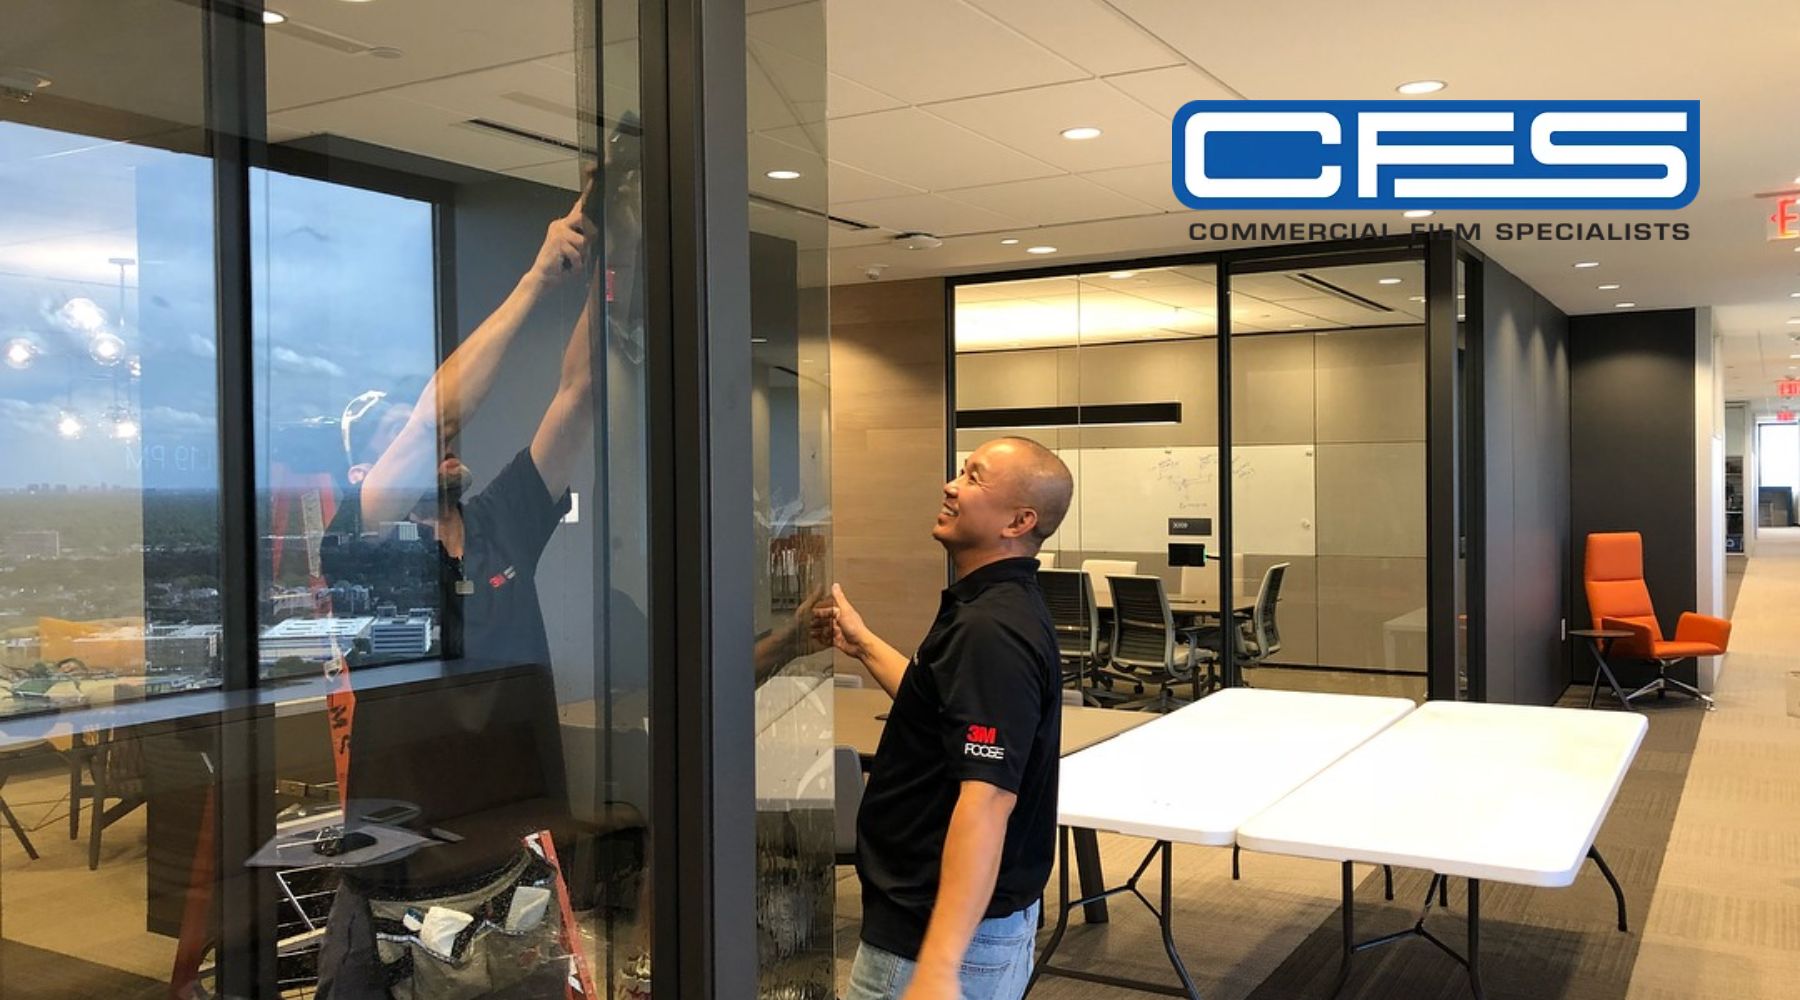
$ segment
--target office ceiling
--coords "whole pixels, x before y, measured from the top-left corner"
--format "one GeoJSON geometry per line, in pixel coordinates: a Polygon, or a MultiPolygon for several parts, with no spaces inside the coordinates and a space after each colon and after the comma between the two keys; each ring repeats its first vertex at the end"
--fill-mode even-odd
{"type": "MultiPolygon", "coordinates": [[[[1192,214],[1174,202],[1169,183],[1169,117],[1191,98],[1390,98],[1403,80],[1445,79],[1444,99],[1694,97],[1702,102],[1702,189],[1692,207],[1668,216],[1597,212],[1560,221],[1686,221],[1693,237],[1685,242],[1500,242],[1491,233],[1498,214],[1441,212],[1432,223],[1484,223],[1481,248],[1572,313],[1712,304],[1726,340],[1727,392],[1734,398],[1766,397],[1791,358],[1775,343],[1800,330],[1800,255],[1763,235],[1769,205],[1754,195],[1797,186],[1800,142],[1788,105],[1800,68],[1788,55],[1800,37],[1787,2],[1750,0],[1698,10],[1685,0],[1425,5],[1397,0],[1344,4],[1296,0],[1205,7],[1183,0],[911,0],[903,4],[842,0],[750,0],[748,87],[754,224],[798,239],[810,281],[862,281],[868,264],[884,264],[883,280],[1219,248],[1187,239],[1192,214]],[[915,230],[944,238],[937,250],[902,250],[892,237],[915,230]],[[783,205],[820,209],[867,227],[829,226],[783,205]],[[1058,134],[1077,124],[1102,128],[1101,137],[1074,143],[1058,134]],[[776,168],[800,171],[793,181],[766,178],[776,168]],[[1029,246],[1057,246],[1052,255],[1026,255],[1029,246]]],[[[326,132],[575,189],[576,157],[553,143],[575,142],[574,8],[562,0],[507,4],[503,24],[483,0],[437,0],[427,16],[401,0],[269,0],[289,21],[268,29],[269,131],[276,142],[326,132]],[[552,140],[511,137],[466,124],[480,117],[552,140]]],[[[17,29],[0,47],[0,68],[21,62],[54,78],[48,93],[182,123],[200,120],[198,9],[178,0],[22,0],[17,29]]],[[[602,3],[607,115],[634,104],[637,69],[633,4],[602,3]]],[[[1397,213],[1335,214],[1321,221],[1368,221],[1406,228],[1397,213]]],[[[1301,214],[1263,213],[1261,220],[1298,220],[1301,214]]]]}

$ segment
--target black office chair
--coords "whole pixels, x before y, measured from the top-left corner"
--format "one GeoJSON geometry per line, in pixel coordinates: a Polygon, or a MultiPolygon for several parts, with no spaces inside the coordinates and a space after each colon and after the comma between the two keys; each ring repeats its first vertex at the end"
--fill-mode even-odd
{"type": "Polygon", "coordinates": [[[1216,654],[1202,644],[1198,629],[1177,630],[1160,576],[1108,576],[1112,592],[1114,612],[1113,639],[1106,673],[1131,684],[1135,693],[1144,694],[1150,685],[1155,685],[1155,693],[1114,706],[1127,709],[1143,708],[1163,713],[1201,697],[1203,684],[1209,690],[1221,684],[1215,672],[1216,654]],[[1192,698],[1182,698],[1174,694],[1175,685],[1189,684],[1192,698]]]}
{"type": "Polygon", "coordinates": [[[1038,578],[1054,626],[1062,667],[1062,684],[1084,694],[1085,700],[1094,698],[1088,693],[1087,674],[1100,663],[1099,616],[1088,573],[1072,569],[1039,569],[1038,578]]]}
{"type": "Polygon", "coordinates": [[[1282,647],[1277,612],[1282,584],[1290,563],[1273,564],[1266,570],[1260,585],[1258,596],[1248,620],[1239,619],[1237,659],[1241,666],[1252,667],[1259,665],[1282,647]]]}
{"type": "Polygon", "coordinates": [[[864,778],[859,755],[854,747],[840,745],[833,748],[834,782],[834,822],[835,864],[840,865],[851,865],[855,863],[857,838],[856,824],[864,787],[864,778]]]}

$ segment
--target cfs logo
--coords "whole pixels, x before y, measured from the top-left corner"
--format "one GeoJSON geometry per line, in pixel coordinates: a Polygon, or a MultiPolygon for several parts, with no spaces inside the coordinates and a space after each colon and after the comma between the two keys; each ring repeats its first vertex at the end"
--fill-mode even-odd
{"type": "Polygon", "coordinates": [[[1005,759],[1005,749],[997,744],[997,727],[970,724],[967,729],[964,751],[965,756],[999,761],[1005,759]]]}
{"type": "Polygon", "coordinates": [[[1173,120],[1173,189],[1179,200],[1192,209],[1303,208],[1346,209],[1675,209],[1691,203],[1699,187],[1699,101],[1449,101],[1422,103],[1397,101],[1193,101],[1182,107],[1173,120]]]}

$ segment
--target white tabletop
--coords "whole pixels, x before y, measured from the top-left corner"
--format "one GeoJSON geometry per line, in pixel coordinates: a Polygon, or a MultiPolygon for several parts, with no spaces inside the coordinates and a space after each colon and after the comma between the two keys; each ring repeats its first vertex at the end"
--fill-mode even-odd
{"type": "Polygon", "coordinates": [[[1447,875],[1547,887],[1567,886],[1573,880],[1595,838],[1648,726],[1640,714],[1459,702],[1429,702],[1242,826],[1238,840],[1244,849],[1306,857],[1416,867],[1447,875]]]}
{"type": "Polygon", "coordinates": [[[1414,709],[1409,699],[1230,688],[1062,760],[1058,819],[1063,824],[1164,840],[1212,846],[1231,845],[1240,825],[1414,709]]]}

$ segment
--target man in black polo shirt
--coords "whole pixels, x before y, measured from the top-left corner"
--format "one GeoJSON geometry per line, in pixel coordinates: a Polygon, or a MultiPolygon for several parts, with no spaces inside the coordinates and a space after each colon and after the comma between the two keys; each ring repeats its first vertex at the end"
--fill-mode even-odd
{"type": "Polygon", "coordinates": [[[858,869],[863,891],[863,924],[847,1000],[1012,1000],[1022,995],[1029,980],[1039,901],[1053,862],[1060,735],[1060,674],[1053,626],[1036,581],[1038,548],[1056,531],[1071,501],[1073,478],[1058,456],[1032,440],[1008,437],[986,443],[972,454],[949,484],[932,533],[952,558],[956,581],[943,595],[934,625],[911,660],[870,631],[839,588],[833,587],[834,606],[818,609],[819,629],[843,652],[859,659],[894,699],[858,816],[858,869]]]}

